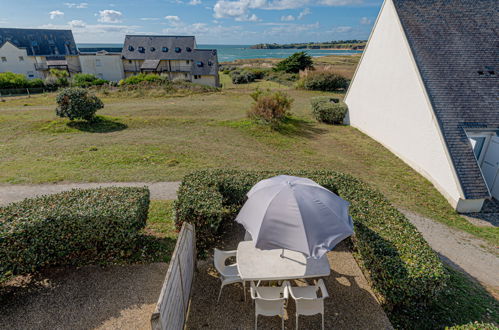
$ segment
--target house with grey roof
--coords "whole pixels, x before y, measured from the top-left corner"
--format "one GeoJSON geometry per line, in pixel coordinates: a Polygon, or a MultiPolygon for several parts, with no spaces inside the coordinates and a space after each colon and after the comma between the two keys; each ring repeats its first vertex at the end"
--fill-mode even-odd
{"type": "Polygon", "coordinates": [[[212,50],[196,49],[195,36],[163,36],[141,35],[126,35],[124,45],[121,55],[122,57],[125,77],[142,73],[153,73],[167,76],[171,80],[185,80],[197,83],[213,86],[219,86],[218,65],[217,50],[212,50]]]}
{"type": "Polygon", "coordinates": [[[375,139],[432,182],[435,186],[459,212],[479,212],[486,201],[499,199],[499,14],[499,2],[495,0],[385,0],[345,99],[349,109],[345,121],[375,139]]]}
{"type": "Polygon", "coordinates": [[[77,48],[71,30],[37,29],[0,28],[0,72],[11,72],[23,74],[30,78],[45,78],[51,68],[69,71],[70,75],[81,71],[77,48]]]}

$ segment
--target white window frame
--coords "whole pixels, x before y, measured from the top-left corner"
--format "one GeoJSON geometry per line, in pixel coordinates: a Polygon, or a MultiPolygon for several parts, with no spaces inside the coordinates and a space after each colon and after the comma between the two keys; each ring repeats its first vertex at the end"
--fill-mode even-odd
{"type": "Polygon", "coordinates": [[[484,158],[492,137],[497,135],[495,131],[486,130],[482,131],[470,131],[466,132],[469,139],[470,138],[485,138],[479,157],[477,161],[480,167],[482,166],[483,160],[484,158]]]}

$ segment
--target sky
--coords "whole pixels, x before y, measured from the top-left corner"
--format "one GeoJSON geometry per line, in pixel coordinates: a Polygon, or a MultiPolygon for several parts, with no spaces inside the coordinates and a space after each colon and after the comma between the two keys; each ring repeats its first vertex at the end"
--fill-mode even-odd
{"type": "Polygon", "coordinates": [[[109,0],[105,1],[89,0],[82,2],[69,2],[54,0],[0,0],[0,27],[35,28],[50,28],[71,29],[77,43],[123,43],[125,34],[195,35],[198,44],[233,44],[246,45],[260,43],[281,43],[323,41],[354,39],[367,39],[381,6],[382,0],[109,0]]]}

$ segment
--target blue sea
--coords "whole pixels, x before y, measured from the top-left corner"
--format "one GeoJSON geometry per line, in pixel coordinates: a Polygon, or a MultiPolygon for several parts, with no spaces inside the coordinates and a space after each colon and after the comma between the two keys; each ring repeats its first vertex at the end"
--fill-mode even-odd
{"type": "MultiPolygon", "coordinates": [[[[302,49],[250,49],[251,45],[198,45],[198,48],[205,49],[217,49],[219,62],[232,61],[238,59],[269,58],[285,58],[298,51],[302,51],[302,49]]],[[[314,57],[332,55],[349,55],[362,53],[362,51],[348,50],[331,50],[309,49],[305,51],[314,57]]],[[[123,44],[78,44],[78,47],[123,47],[123,44]]]]}

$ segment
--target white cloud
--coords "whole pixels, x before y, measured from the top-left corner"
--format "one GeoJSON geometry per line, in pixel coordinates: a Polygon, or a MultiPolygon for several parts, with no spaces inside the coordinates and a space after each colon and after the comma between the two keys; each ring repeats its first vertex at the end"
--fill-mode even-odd
{"type": "Polygon", "coordinates": [[[50,12],[49,11],[50,19],[54,20],[53,19],[64,16],[64,13],[63,12],[58,10],[55,10],[50,12]]]}
{"type": "Polygon", "coordinates": [[[104,10],[99,11],[99,15],[100,17],[97,21],[104,23],[118,23],[122,22],[122,18],[123,14],[119,11],[108,9],[104,10]]]}
{"type": "Polygon", "coordinates": [[[256,22],[261,20],[254,14],[250,15],[246,15],[240,16],[235,18],[236,21],[241,21],[256,22]]]}
{"type": "Polygon", "coordinates": [[[281,17],[281,21],[294,21],[295,19],[295,17],[291,15],[286,15],[288,16],[283,16],[281,17]]]}
{"type": "Polygon", "coordinates": [[[67,2],[63,4],[69,8],[83,9],[88,7],[88,3],[84,2],[80,3],[69,3],[67,2]]]}
{"type": "Polygon", "coordinates": [[[202,1],[200,0],[190,0],[189,3],[189,5],[198,5],[202,4],[202,1]]]}
{"type": "Polygon", "coordinates": [[[140,20],[145,21],[156,21],[160,20],[160,18],[150,17],[143,17],[145,18],[140,18],[140,20]]]}
{"type": "Polygon", "coordinates": [[[370,25],[372,21],[370,21],[372,20],[366,17],[362,17],[359,22],[360,24],[365,25],[370,25]]]}
{"type": "Polygon", "coordinates": [[[82,29],[86,27],[86,23],[84,21],[80,20],[73,20],[69,22],[68,23],[71,29],[82,29]]]}
{"type": "Polygon", "coordinates": [[[165,19],[169,21],[169,22],[173,24],[174,23],[180,22],[182,20],[177,16],[165,16],[165,19]]]}
{"type": "Polygon", "coordinates": [[[337,33],[345,33],[350,32],[354,29],[350,26],[337,26],[339,27],[335,27],[328,32],[337,33]]]}
{"type": "Polygon", "coordinates": [[[267,4],[267,0],[239,0],[235,1],[219,0],[215,5],[213,9],[215,18],[226,18],[231,17],[240,20],[248,20],[251,18],[256,18],[257,21],[256,15],[249,15],[249,9],[263,8],[267,4]]]}
{"type": "Polygon", "coordinates": [[[300,12],[297,18],[299,19],[297,20],[300,20],[304,18],[306,16],[310,14],[311,14],[311,12],[309,8],[305,8],[304,10],[300,12]]]}
{"type": "Polygon", "coordinates": [[[357,5],[361,4],[365,1],[363,0],[319,0],[319,4],[321,5],[330,6],[340,6],[357,5]]]}

